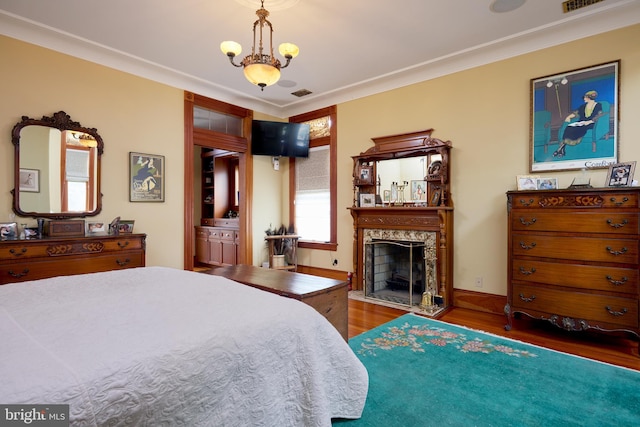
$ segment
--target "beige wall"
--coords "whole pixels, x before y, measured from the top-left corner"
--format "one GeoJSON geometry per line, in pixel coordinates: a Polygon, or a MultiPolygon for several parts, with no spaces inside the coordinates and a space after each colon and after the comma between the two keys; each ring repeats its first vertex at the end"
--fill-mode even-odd
{"type": "MultiPolygon", "coordinates": [[[[455,206],[455,287],[504,295],[506,291],[506,190],[515,189],[515,175],[528,173],[530,79],[614,60],[621,59],[620,82],[620,161],[628,161],[640,158],[640,145],[635,142],[640,133],[640,59],[640,25],[631,27],[350,102],[338,105],[338,251],[332,254],[322,251],[300,250],[300,264],[345,271],[352,269],[352,219],[347,209],[353,198],[351,182],[352,156],[369,148],[373,137],[435,128],[433,136],[452,141],[452,196],[455,206]],[[474,286],[475,277],[484,277],[483,289],[474,286]],[[333,258],[338,259],[338,266],[330,265],[333,258]]],[[[0,133],[6,142],[0,145],[0,220],[6,220],[11,212],[12,164],[13,155],[9,137],[11,128],[24,115],[39,118],[62,109],[86,126],[96,127],[105,140],[103,175],[104,210],[99,218],[109,221],[116,216],[136,220],[136,231],[148,233],[148,264],[182,267],[182,208],[183,154],[182,91],[0,36],[0,51],[4,53],[0,66],[0,92],[3,98],[0,107],[0,133]],[[168,178],[165,203],[128,203],[127,154],[130,150],[166,155],[168,178]]],[[[280,172],[274,171],[268,157],[254,157],[254,265],[265,260],[263,233],[270,224],[286,220],[287,161],[282,161],[280,172]]],[[[577,172],[543,174],[558,177],[561,188],[568,186],[577,172]]],[[[593,185],[602,186],[607,171],[590,171],[593,185]]],[[[255,119],[274,119],[256,113],[255,119]]]]}
{"type": "MultiPolygon", "coordinates": [[[[103,170],[102,179],[103,211],[96,219],[110,222],[115,216],[136,221],[134,231],[147,233],[147,265],[161,265],[183,268],[183,91],[173,88],[8,38],[0,36],[0,51],[3,57],[0,63],[0,166],[0,221],[7,221],[11,213],[11,190],[13,186],[13,148],[10,137],[12,127],[25,115],[37,119],[63,110],[85,127],[95,127],[104,140],[105,147],[102,163],[103,170]],[[128,191],[128,155],[129,151],[165,155],[167,177],[164,203],[130,203],[128,191]]],[[[26,222],[34,225],[35,220],[28,218],[26,222]]]]}
{"type": "MultiPolygon", "coordinates": [[[[452,197],[455,205],[454,222],[454,288],[506,295],[507,235],[506,191],[515,189],[515,176],[529,173],[530,79],[620,59],[620,161],[640,160],[640,119],[640,24],[625,29],[555,47],[340,105],[338,109],[339,164],[339,237],[340,245],[338,256],[342,269],[351,258],[352,227],[344,207],[351,205],[351,156],[373,146],[369,138],[434,128],[434,137],[452,141],[452,197]],[[483,289],[475,288],[475,277],[483,277],[483,289]]],[[[541,176],[558,176],[560,189],[567,187],[579,172],[545,173],[541,176]]],[[[606,171],[589,171],[594,186],[604,186],[606,171]]],[[[321,255],[312,259],[327,265],[326,258],[321,255]]]]}

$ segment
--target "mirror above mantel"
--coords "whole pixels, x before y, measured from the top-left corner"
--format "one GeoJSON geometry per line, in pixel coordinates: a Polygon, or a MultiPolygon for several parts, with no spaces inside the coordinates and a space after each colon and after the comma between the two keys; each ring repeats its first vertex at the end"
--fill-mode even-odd
{"type": "Polygon", "coordinates": [[[92,216],[99,214],[102,208],[100,183],[101,157],[104,147],[103,141],[96,129],[82,126],[79,122],[73,121],[69,115],[62,110],[50,116],[44,116],[40,119],[35,119],[24,116],[12,129],[12,141],[15,151],[14,172],[13,209],[16,214],[23,217],[63,219],[92,216]]]}
{"type": "Polygon", "coordinates": [[[353,176],[354,180],[354,207],[371,207],[374,202],[376,206],[402,206],[447,207],[451,206],[449,177],[450,173],[449,153],[452,147],[451,142],[431,137],[433,129],[404,134],[373,138],[374,146],[356,156],[353,156],[354,164],[353,176]]]}

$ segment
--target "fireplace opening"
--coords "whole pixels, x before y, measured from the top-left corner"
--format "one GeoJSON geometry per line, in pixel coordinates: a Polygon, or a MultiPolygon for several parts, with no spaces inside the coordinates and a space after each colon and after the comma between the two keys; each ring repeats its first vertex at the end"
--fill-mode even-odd
{"type": "Polygon", "coordinates": [[[426,246],[424,242],[402,241],[392,241],[373,239],[365,244],[364,256],[365,260],[365,278],[364,294],[365,298],[371,298],[411,307],[420,305],[422,293],[425,292],[425,283],[429,284],[429,280],[425,281],[429,274],[425,260],[426,246]]]}

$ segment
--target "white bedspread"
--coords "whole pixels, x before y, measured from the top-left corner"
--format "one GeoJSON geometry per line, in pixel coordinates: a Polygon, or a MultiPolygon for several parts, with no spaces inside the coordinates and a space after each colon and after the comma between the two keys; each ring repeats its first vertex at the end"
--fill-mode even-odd
{"type": "Polygon", "coordinates": [[[117,271],[56,278],[0,286],[0,403],[69,404],[72,425],[220,426],[330,426],[332,417],[357,418],[361,415],[368,389],[368,376],[366,370],[333,326],[312,308],[300,302],[258,290],[221,277],[161,267],[147,267],[117,271]]]}

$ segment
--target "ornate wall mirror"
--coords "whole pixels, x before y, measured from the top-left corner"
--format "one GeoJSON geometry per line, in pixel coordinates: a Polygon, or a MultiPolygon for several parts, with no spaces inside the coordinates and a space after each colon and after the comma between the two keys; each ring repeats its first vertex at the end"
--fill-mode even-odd
{"type": "Polygon", "coordinates": [[[13,127],[12,136],[15,152],[13,202],[13,210],[17,215],[25,217],[60,219],[78,217],[95,216],[101,211],[100,162],[103,151],[103,141],[95,128],[87,128],[74,121],[62,110],[49,117],[45,116],[38,120],[25,116],[13,127]]]}

